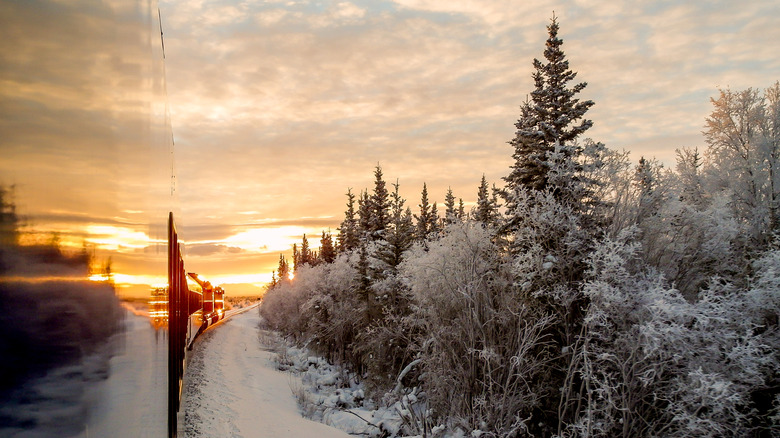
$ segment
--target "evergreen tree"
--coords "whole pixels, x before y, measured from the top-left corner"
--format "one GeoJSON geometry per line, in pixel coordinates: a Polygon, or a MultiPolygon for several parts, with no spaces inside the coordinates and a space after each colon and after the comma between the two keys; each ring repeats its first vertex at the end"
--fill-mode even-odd
{"type": "MultiPolygon", "coordinates": [[[[591,196],[591,181],[584,181],[583,150],[576,139],[593,125],[584,115],[593,104],[590,100],[581,102],[576,96],[587,86],[584,82],[569,86],[577,75],[570,68],[561,47],[563,42],[558,36],[559,24],[554,16],[547,27],[548,37],[544,54],[545,62],[533,59],[535,88],[521,108],[521,116],[515,125],[517,129],[515,137],[512,141],[514,162],[509,175],[504,178],[507,184],[503,193],[508,214],[507,221],[501,228],[509,253],[514,259],[514,272],[517,291],[536,319],[554,315],[556,319],[546,332],[552,351],[561,354],[550,362],[549,374],[542,385],[551,396],[539,402],[538,430],[531,430],[531,435],[552,435],[554,424],[571,420],[572,413],[559,410],[561,406],[567,406],[569,394],[582,394],[577,377],[572,373],[570,364],[578,357],[578,341],[583,325],[583,311],[589,303],[580,288],[597,228],[585,225],[584,216],[592,208],[588,203],[591,196]]],[[[481,191],[483,221],[492,207],[487,191],[487,184],[482,184],[481,191]]]]}
{"type": "MultiPolygon", "coordinates": [[[[567,168],[572,164],[576,164],[576,159],[580,152],[575,140],[592,125],[592,121],[584,119],[584,115],[593,104],[590,100],[581,102],[575,96],[587,86],[585,82],[579,83],[570,88],[568,84],[576,78],[576,72],[569,70],[569,64],[561,48],[563,41],[558,36],[559,25],[554,15],[551,24],[547,27],[549,35],[544,53],[546,64],[535,58],[533,62],[535,90],[531,93],[531,97],[521,106],[521,117],[515,125],[517,129],[516,136],[510,143],[514,149],[513,157],[515,161],[510,174],[505,179],[509,194],[520,189],[544,190],[550,188],[558,200],[570,197],[569,188],[561,186],[562,182],[551,184],[551,170],[562,167],[567,168]],[[558,157],[552,157],[557,151],[558,157]]],[[[564,182],[570,184],[575,181],[568,180],[564,182]]]]}
{"type": "Polygon", "coordinates": [[[345,218],[339,229],[339,234],[337,238],[338,252],[347,252],[356,248],[359,242],[358,222],[356,218],[355,203],[355,197],[350,188],[346,194],[348,199],[347,204],[347,209],[345,212],[345,218]]]}
{"type": "Polygon", "coordinates": [[[637,223],[641,225],[644,220],[656,214],[660,208],[663,196],[659,188],[659,183],[661,179],[661,170],[664,166],[655,160],[648,160],[641,156],[635,171],[634,180],[634,184],[638,191],[639,203],[639,208],[637,214],[637,223]]]}
{"type": "Polygon", "coordinates": [[[474,211],[474,219],[486,226],[493,226],[497,225],[499,214],[498,210],[497,197],[495,186],[492,196],[489,195],[489,188],[484,173],[483,175],[478,189],[477,204],[476,208],[474,211]]]}
{"type": "Polygon", "coordinates": [[[358,200],[358,235],[361,241],[365,241],[369,236],[371,232],[372,214],[371,201],[367,191],[362,191],[358,200]]]}
{"type": "Polygon", "coordinates": [[[293,243],[293,271],[296,272],[301,264],[302,264],[300,251],[299,253],[298,249],[297,244],[293,243]]]}
{"type": "Polygon", "coordinates": [[[447,193],[445,196],[445,220],[447,225],[454,223],[458,220],[458,214],[455,205],[455,198],[452,192],[451,187],[448,187],[447,193]]]}
{"type": "Polygon", "coordinates": [[[302,239],[302,243],[300,253],[300,264],[303,265],[307,264],[311,265],[313,260],[311,251],[309,247],[308,240],[305,233],[302,239]]]}
{"type": "Polygon", "coordinates": [[[374,295],[371,289],[371,280],[369,270],[369,259],[365,240],[359,246],[358,251],[359,257],[357,267],[357,293],[359,300],[364,307],[364,320],[363,325],[366,326],[373,320],[375,313],[373,303],[373,299],[374,295]]]}
{"type": "Polygon", "coordinates": [[[390,227],[388,229],[384,240],[380,241],[379,247],[375,257],[380,261],[383,268],[382,279],[388,274],[395,275],[398,265],[402,262],[403,253],[411,247],[415,237],[415,230],[411,210],[404,207],[405,201],[399,194],[399,185],[397,181],[394,185],[394,190],[390,197],[391,203],[390,227]]]}
{"type": "Polygon", "coordinates": [[[437,203],[433,202],[431,209],[430,222],[429,224],[430,234],[434,236],[438,235],[441,231],[442,227],[441,226],[442,219],[439,217],[437,203]]]}
{"type": "Polygon", "coordinates": [[[336,251],[334,247],[333,242],[332,235],[328,232],[323,231],[322,233],[321,244],[318,259],[325,263],[331,263],[335,260],[336,256],[336,251]]]}
{"type": "Polygon", "coordinates": [[[417,238],[422,241],[426,239],[431,232],[431,226],[433,219],[431,205],[429,204],[427,186],[425,182],[421,194],[421,202],[418,206],[420,210],[420,214],[415,216],[417,223],[416,229],[417,238]]]}
{"type": "Polygon", "coordinates": [[[279,260],[278,271],[277,269],[278,274],[278,278],[277,283],[281,283],[289,281],[289,265],[287,261],[281,253],[280,255],[279,260]]]}
{"type": "Polygon", "coordinates": [[[676,173],[678,177],[680,185],[680,200],[692,205],[700,208],[704,206],[705,196],[701,172],[702,160],[697,147],[692,149],[686,148],[676,150],[676,173]]]}
{"type": "Polygon", "coordinates": [[[457,218],[462,222],[466,220],[465,206],[462,198],[459,198],[459,202],[457,214],[457,218]]]}
{"type": "Polygon", "coordinates": [[[389,219],[390,202],[389,195],[383,176],[381,167],[377,165],[374,172],[375,178],[375,184],[374,191],[370,199],[370,205],[371,217],[369,223],[369,229],[372,240],[376,240],[381,238],[385,232],[389,219]]]}

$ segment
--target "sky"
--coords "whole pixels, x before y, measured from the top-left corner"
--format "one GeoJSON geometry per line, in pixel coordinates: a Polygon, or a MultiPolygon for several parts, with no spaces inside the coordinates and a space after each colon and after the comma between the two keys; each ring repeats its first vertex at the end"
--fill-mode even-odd
{"type": "Polygon", "coordinates": [[[11,153],[0,159],[0,183],[15,184],[19,206],[39,228],[94,243],[100,256],[111,257],[122,282],[147,284],[159,277],[160,231],[168,210],[174,211],[181,239],[185,241],[185,266],[219,283],[234,284],[243,291],[267,281],[278,260],[304,232],[315,245],[323,228],[335,232],[344,214],[347,188],[356,193],[373,185],[373,167],[380,165],[388,182],[398,181],[409,206],[416,209],[424,182],[431,199],[442,203],[448,187],[468,204],[474,201],[481,176],[499,185],[511,166],[510,141],[522,102],[532,90],[532,60],[542,57],[550,17],[557,16],[564,50],[578,80],[589,83],[579,97],[596,102],[587,115],[595,124],[585,135],[613,149],[631,151],[631,158],[654,157],[673,167],[675,148],[706,147],[701,132],[719,89],[766,88],[780,78],[780,3],[768,1],[459,1],[429,0],[365,1],[220,1],[170,0],[129,2],[85,0],[68,5],[54,1],[0,2],[3,23],[2,72],[4,102],[1,147],[11,153]],[[56,126],[51,136],[68,142],[46,140],[39,128],[56,126]],[[164,34],[165,61],[159,41],[158,5],[164,34]],[[70,159],[79,164],[61,170],[70,159]]]}

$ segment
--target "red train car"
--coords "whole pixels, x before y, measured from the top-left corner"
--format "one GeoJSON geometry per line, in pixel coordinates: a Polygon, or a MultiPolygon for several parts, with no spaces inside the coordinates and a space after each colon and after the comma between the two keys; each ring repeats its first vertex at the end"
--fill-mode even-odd
{"type": "Polygon", "coordinates": [[[195,282],[196,282],[201,290],[202,298],[201,320],[204,329],[213,324],[223,319],[225,314],[224,303],[224,290],[218,286],[214,286],[208,281],[201,278],[198,274],[190,272],[186,274],[195,282]]]}

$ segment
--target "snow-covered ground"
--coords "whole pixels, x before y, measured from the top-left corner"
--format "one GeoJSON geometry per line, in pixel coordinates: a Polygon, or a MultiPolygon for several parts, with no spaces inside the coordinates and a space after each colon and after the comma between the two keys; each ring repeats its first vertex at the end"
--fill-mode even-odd
{"type": "Polygon", "coordinates": [[[341,438],[351,436],[337,429],[302,418],[291,389],[297,386],[296,377],[277,370],[272,360],[273,353],[264,350],[259,338],[259,326],[260,318],[256,310],[251,310],[234,317],[204,334],[195,344],[185,377],[184,398],[182,409],[184,413],[184,429],[186,437],[215,437],[274,438],[278,437],[301,438],[315,437],[322,438],[341,438]]]}
{"type": "Polygon", "coordinates": [[[118,335],[118,346],[116,354],[110,359],[110,373],[108,379],[90,386],[87,392],[90,402],[89,413],[83,437],[159,437],[167,434],[167,330],[154,330],[146,316],[128,311],[124,331],[118,335]]]}

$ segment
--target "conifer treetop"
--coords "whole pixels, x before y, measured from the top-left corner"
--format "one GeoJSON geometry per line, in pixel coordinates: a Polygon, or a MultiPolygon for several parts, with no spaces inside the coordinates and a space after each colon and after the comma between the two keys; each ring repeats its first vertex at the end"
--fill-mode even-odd
{"type": "Polygon", "coordinates": [[[532,76],[535,86],[528,100],[521,105],[521,116],[515,125],[517,129],[515,138],[509,142],[515,149],[513,156],[515,163],[509,176],[504,177],[510,188],[524,187],[537,190],[542,190],[548,187],[548,173],[551,167],[548,156],[558,148],[567,159],[575,157],[579,154],[574,140],[592,126],[592,121],[584,118],[586,112],[594,104],[592,100],[581,101],[575,96],[585,88],[587,83],[583,82],[568,86],[576,77],[577,73],[572,71],[562,49],[563,40],[558,37],[559,24],[554,14],[548,27],[548,37],[544,53],[545,62],[534,58],[533,65],[535,70],[532,76]]]}

